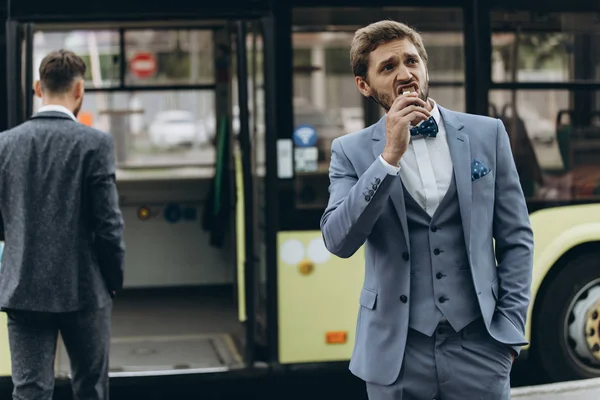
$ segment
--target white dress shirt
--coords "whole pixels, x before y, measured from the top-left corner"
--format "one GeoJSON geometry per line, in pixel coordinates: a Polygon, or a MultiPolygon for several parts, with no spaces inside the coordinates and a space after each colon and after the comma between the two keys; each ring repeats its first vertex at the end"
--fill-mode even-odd
{"type": "Polygon", "coordinates": [[[437,104],[431,99],[433,103],[431,114],[438,125],[439,131],[436,138],[416,136],[410,138],[407,150],[402,157],[398,166],[393,166],[388,163],[380,156],[379,158],[391,175],[400,175],[405,188],[424,210],[432,217],[446,193],[452,179],[453,167],[446,136],[446,132],[437,104]]]}
{"type": "Polygon", "coordinates": [[[49,105],[45,105],[40,107],[38,111],[38,113],[43,112],[53,111],[57,112],[61,112],[66,114],[74,120],[77,121],[77,120],[73,113],[65,107],[61,105],[55,105],[51,104],[49,105]]]}

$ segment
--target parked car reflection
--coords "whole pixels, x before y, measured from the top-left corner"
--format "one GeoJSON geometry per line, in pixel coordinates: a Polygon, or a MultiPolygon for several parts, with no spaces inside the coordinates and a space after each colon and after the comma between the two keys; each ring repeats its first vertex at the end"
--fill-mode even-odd
{"type": "Polygon", "coordinates": [[[191,112],[182,110],[170,110],[158,113],[153,121],[150,123],[148,132],[150,141],[152,145],[160,148],[167,148],[181,146],[204,145],[209,144],[209,136],[203,122],[195,120],[194,116],[191,112]]]}

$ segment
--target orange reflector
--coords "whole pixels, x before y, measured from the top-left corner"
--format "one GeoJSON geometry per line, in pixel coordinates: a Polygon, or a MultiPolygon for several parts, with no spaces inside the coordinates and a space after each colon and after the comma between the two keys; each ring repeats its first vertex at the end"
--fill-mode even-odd
{"type": "Polygon", "coordinates": [[[347,332],[343,331],[335,331],[331,332],[327,332],[326,335],[326,342],[330,344],[339,344],[346,343],[347,339],[347,332]]]}

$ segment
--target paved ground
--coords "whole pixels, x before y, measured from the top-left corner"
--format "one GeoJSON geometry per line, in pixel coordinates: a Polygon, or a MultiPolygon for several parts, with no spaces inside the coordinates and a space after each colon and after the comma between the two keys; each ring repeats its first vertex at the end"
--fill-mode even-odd
{"type": "MultiPolygon", "coordinates": [[[[289,372],[279,371],[268,376],[265,371],[255,371],[251,373],[240,371],[233,376],[229,373],[224,375],[218,374],[206,374],[198,376],[126,378],[113,381],[110,400],[129,400],[141,398],[145,400],[171,399],[175,400],[293,400],[297,399],[308,400],[367,400],[364,383],[351,375],[346,368],[341,368],[337,371],[320,372],[315,370],[289,372]]],[[[553,384],[544,384],[547,379],[537,372],[538,369],[526,364],[522,364],[513,368],[512,381],[512,400],[600,400],[600,379],[553,384]]],[[[59,382],[53,400],[72,400],[69,383],[59,382]]],[[[0,399],[10,399],[10,391],[5,382],[0,382],[0,399]]]]}
{"type": "Polygon", "coordinates": [[[512,400],[596,400],[600,399],[600,379],[591,379],[588,380],[560,383],[518,388],[512,390],[511,396],[512,400]]]}
{"type": "MultiPolygon", "coordinates": [[[[207,400],[292,400],[296,399],[323,400],[339,399],[350,400],[367,400],[363,383],[343,373],[339,374],[317,375],[310,373],[304,373],[292,377],[285,374],[276,377],[256,376],[245,376],[242,372],[233,383],[227,378],[216,376],[209,378],[184,378],[172,380],[168,383],[161,378],[151,378],[118,383],[111,390],[111,400],[142,398],[146,400],[171,399],[184,400],[198,399],[207,400]],[[128,386],[133,382],[138,386],[134,389],[128,386]]],[[[589,380],[527,387],[513,388],[511,400],[600,400],[600,379],[589,380]]],[[[69,384],[59,383],[53,400],[71,400],[69,384]]],[[[9,399],[11,393],[7,390],[1,390],[0,398],[9,399]]]]}

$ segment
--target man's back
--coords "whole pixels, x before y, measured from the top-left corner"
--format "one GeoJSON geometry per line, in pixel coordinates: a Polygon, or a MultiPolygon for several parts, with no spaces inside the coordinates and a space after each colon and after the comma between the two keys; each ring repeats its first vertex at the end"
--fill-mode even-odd
{"type": "Polygon", "coordinates": [[[78,123],[63,112],[50,111],[37,114],[30,120],[0,135],[0,207],[4,228],[5,246],[0,275],[0,307],[9,309],[54,312],[63,312],[102,307],[111,301],[109,291],[120,289],[122,282],[122,267],[124,248],[122,241],[123,220],[118,208],[114,180],[113,142],[111,136],[78,123]]]}

